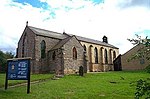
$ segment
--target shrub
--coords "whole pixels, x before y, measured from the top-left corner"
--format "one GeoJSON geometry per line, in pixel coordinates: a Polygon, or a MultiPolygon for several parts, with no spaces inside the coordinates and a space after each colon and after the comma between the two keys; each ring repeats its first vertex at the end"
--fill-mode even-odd
{"type": "Polygon", "coordinates": [[[150,73],[150,65],[148,65],[145,69],[146,72],[149,73],[150,73]]]}
{"type": "Polygon", "coordinates": [[[135,99],[139,99],[141,97],[145,97],[145,99],[150,99],[150,79],[149,78],[146,80],[141,80],[143,79],[138,80],[136,86],[135,99]]]}

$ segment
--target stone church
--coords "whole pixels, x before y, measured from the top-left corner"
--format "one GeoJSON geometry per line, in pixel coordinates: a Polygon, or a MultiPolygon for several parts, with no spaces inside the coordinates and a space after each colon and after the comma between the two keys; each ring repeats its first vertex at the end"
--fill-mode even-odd
{"type": "Polygon", "coordinates": [[[18,43],[17,53],[17,57],[19,58],[26,57],[30,57],[32,58],[31,63],[31,73],[45,73],[50,72],[58,74],[67,74],[76,73],[79,71],[79,67],[83,65],[84,71],[85,72],[103,72],[107,71],[114,70],[113,64],[113,60],[119,55],[119,48],[116,47],[108,43],[108,39],[105,35],[102,39],[104,41],[99,41],[83,37],[65,33],[66,32],[60,33],[34,27],[26,25],[25,29],[24,30],[18,43]]]}

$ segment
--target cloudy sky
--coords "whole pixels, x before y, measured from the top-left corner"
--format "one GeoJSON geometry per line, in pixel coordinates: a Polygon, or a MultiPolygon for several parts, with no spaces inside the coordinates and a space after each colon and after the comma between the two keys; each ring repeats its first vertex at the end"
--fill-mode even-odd
{"type": "Polygon", "coordinates": [[[137,34],[143,37],[149,36],[150,39],[150,0],[1,0],[0,5],[0,50],[6,51],[10,51],[15,52],[17,45],[19,39],[26,25],[26,21],[28,21],[30,26],[32,26],[62,33],[64,31],[67,33],[69,33],[102,41],[102,38],[105,34],[108,38],[108,42],[113,45],[119,48],[120,53],[122,54],[129,50],[132,46],[128,40],[127,42],[127,38],[134,38],[136,33],[137,34]]]}

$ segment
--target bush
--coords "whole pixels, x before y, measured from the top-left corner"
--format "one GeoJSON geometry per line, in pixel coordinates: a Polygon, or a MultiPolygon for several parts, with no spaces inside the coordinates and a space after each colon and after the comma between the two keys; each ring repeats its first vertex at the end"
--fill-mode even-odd
{"type": "Polygon", "coordinates": [[[148,65],[145,69],[146,72],[149,73],[150,73],[150,65],[148,65]]]}
{"type": "Polygon", "coordinates": [[[0,50],[0,72],[5,72],[6,71],[7,61],[8,58],[13,58],[14,56],[12,52],[8,52],[4,53],[4,52],[0,50]]]}
{"type": "Polygon", "coordinates": [[[148,78],[147,80],[143,80],[141,79],[137,81],[136,90],[135,95],[135,99],[139,99],[141,97],[145,97],[145,99],[150,99],[150,79],[148,78]]]}

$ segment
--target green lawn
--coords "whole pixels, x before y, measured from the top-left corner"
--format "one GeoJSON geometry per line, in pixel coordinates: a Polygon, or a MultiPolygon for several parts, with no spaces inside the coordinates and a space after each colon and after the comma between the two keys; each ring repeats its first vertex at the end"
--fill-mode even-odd
{"type": "MultiPolygon", "coordinates": [[[[66,75],[65,77],[58,80],[52,80],[50,79],[40,83],[32,84],[31,85],[31,92],[30,94],[26,94],[26,86],[22,86],[13,88],[8,88],[8,90],[4,90],[4,88],[0,88],[0,99],[134,99],[135,85],[136,80],[141,79],[145,79],[149,77],[150,77],[150,74],[143,72],[139,72],[135,71],[137,72],[115,72],[95,73],[89,73],[82,77],[75,75],[66,75]]],[[[46,76],[44,75],[33,75],[32,78],[40,77],[43,78],[42,76],[46,76]]],[[[0,75],[0,80],[3,79],[4,79],[3,75],[4,74],[0,75]]],[[[48,75],[49,78],[49,74],[45,74],[48,75]]]]}
{"type": "MultiPolygon", "coordinates": [[[[31,81],[35,81],[40,80],[52,78],[53,74],[33,74],[35,75],[31,75],[31,81]]],[[[19,84],[24,82],[28,82],[25,80],[8,80],[9,85],[14,85],[19,84]]],[[[4,87],[5,83],[6,74],[0,74],[0,88],[3,87],[4,87]]]]}

